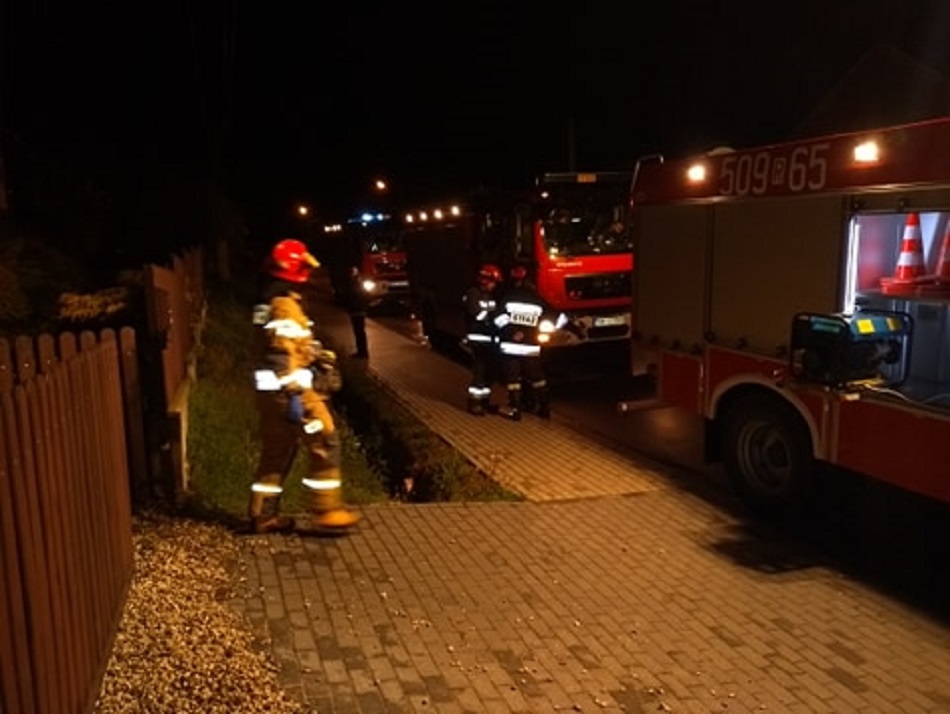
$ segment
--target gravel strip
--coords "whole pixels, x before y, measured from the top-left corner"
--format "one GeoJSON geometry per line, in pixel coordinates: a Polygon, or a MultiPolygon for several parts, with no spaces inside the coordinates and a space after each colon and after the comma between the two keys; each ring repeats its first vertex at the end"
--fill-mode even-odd
{"type": "Polygon", "coordinates": [[[220,526],[151,514],[137,517],[133,523],[134,571],[131,586],[95,709],[99,714],[180,713],[224,714],[266,712],[270,714],[300,714],[305,709],[280,690],[276,666],[268,653],[257,646],[249,624],[227,602],[235,591],[239,574],[239,544],[233,533],[220,526]]]}

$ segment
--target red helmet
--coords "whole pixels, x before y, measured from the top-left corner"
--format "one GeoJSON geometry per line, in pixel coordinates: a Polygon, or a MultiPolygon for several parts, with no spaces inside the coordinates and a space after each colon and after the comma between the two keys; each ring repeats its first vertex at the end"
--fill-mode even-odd
{"type": "Polygon", "coordinates": [[[491,281],[496,282],[501,282],[502,276],[501,270],[495,264],[485,263],[479,270],[478,277],[480,282],[486,282],[491,281]]]}
{"type": "Polygon", "coordinates": [[[274,277],[296,283],[306,282],[312,269],[319,266],[319,262],[309,253],[305,244],[297,239],[285,239],[278,242],[271,251],[271,273],[274,277]]]}
{"type": "Polygon", "coordinates": [[[523,266],[517,265],[512,267],[510,271],[510,278],[516,281],[521,281],[525,279],[527,275],[527,269],[523,266]]]}

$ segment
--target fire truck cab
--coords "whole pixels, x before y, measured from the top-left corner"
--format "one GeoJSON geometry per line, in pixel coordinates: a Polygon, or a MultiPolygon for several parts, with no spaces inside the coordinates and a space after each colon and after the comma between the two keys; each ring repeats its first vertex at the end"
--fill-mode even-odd
{"type": "Polygon", "coordinates": [[[723,149],[680,160],[651,159],[638,164],[632,188],[631,228],[637,264],[633,288],[633,365],[649,365],[659,400],[702,416],[705,426],[705,452],[709,460],[721,460],[735,489],[752,507],[771,512],[794,512],[812,503],[824,463],[944,502],[950,502],[950,467],[945,446],[950,442],[950,161],[950,118],[740,150],[723,149]]]}
{"type": "Polygon", "coordinates": [[[346,221],[331,239],[336,251],[332,258],[331,280],[335,295],[339,296],[344,293],[351,268],[356,267],[359,272],[361,288],[365,291],[369,310],[394,309],[407,307],[409,299],[409,282],[407,260],[402,233],[396,219],[386,212],[364,212],[346,221]]]}
{"type": "Polygon", "coordinates": [[[552,336],[546,347],[563,347],[602,341],[629,340],[632,257],[625,213],[631,177],[629,172],[545,174],[534,186],[521,190],[475,190],[460,201],[428,206],[405,213],[405,238],[414,308],[432,345],[454,347],[465,334],[465,319],[462,295],[473,281],[480,264],[487,262],[499,265],[505,273],[516,264],[525,267],[538,292],[554,312],[562,313],[569,322],[552,336]]]}

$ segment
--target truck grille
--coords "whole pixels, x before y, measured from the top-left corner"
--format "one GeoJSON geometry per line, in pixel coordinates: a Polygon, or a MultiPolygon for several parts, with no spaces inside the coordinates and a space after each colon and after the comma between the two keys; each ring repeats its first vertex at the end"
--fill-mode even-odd
{"type": "Polygon", "coordinates": [[[629,336],[629,325],[620,325],[618,326],[593,327],[588,330],[587,335],[587,339],[591,341],[606,340],[610,339],[625,338],[629,336]]]}
{"type": "Polygon", "coordinates": [[[382,261],[376,264],[376,270],[378,275],[385,276],[402,273],[406,273],[406,266],[405,261],[393,260],[388,261],[382,261]]]}
{"type": "Polygon", "coordinates": [[[565,289],[567,297],[572,300],[586,300],[625,297],[630,297],[632,292],[631,272],[617,272],[565,277],[565,289]]]}

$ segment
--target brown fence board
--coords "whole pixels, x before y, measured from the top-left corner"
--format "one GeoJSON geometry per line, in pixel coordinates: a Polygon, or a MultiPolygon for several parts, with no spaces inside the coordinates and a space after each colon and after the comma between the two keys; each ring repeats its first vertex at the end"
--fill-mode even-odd
{"type": "Polygon", "coordinates": [[[52,335],[44,334],[36,339],[38,376],[36,383],[40,423],[34,424],[34,436],[41,435],[35,447],[42,461],[38,471],[46,477],[40,480],[40,486],[45,489],[45,495],[48,549],[52,566],[49,575],[54,590],[53,603],[55,632],[60,635],[57,651],[64,711],[78,711],[83,703],[82,676],[79,667],[81,659],[81,628],[75,607],[74,586],[75,578],[75,566],[71,550],[67,461],[65,461],[62,442],[65,429],[58,398],[62,383],[57,378],[58,360],[55,349],[56,343],[52,335]]]}
{"type": "Polygon", "coordinates": [[[79,340],[80,346],[79,353],[71,364],[75,366],[74,401],[80,437],[80,450],[78,466],[81,470],[83,487],[80,501],[85,505],[90,534],[91,552],[87,554],[87,567],[86,574],[89,589],[94,595],[93,608],[96,640],[95,645],[97,653],[103,644],[109,619],[107,600],[108,592],[102,573],[105,565],[103,555],[99,550],[106,539],[105,520],[109,515],[104,510],[100,476],[100,465],[97,458],[98,447],[94,440],[98,437],[96,426],[97,411],[91,401],[91,392],[95,388],[90,376],[89,352],[86,345],[88,333],[82,333],[79,340]]]}
{"type": "Polygon", "coordinates": [[[36,702],[36,711],[44,712],[49,711],[48,670],[44,668],[45,663],[44,652],[49,635],[45,625],[48,621],[48,606],[44,606],[44,601],[48,601],[48,590],[43,559],[38,550],[41,546],[41,540],[34,526],[38,521],[35,490],[24,476],[22,436],[16,398],[19,387],[15,387],[13,391],[3,395],[0,405],[4,420],[8,427],[5,431],[14,516],[15,543],[19,545],[22,581],[24,589],[24,607],[23,616],[28,635],[29,650],[18,654],[28,659],[32,674],[33,696],[36,702]]]}
{"type": "Polygon", "coordinates": [[[41,712],[54,712],[62,710],[55,673],[56,663],[51,592],[49,555],[46,548],[45,525],[39,483],[40,478],[37,472],[30,415],[31,407],[26,387],[19,386],[14,389],[14,400],[19,430],[20,467],[19,474],[15,473],[16,487],[23,497],[22,508],[16,514],[21,538],[29,539],[29,552],[26,561],[29,569],[26,580],[30,593],[27,603],[28,620],[31,629],[32,661],[37,674],[37,689],[41,712]]]}
{"type": "Polygon", "coordinates": [[[58,400],[58,411],[64,422],[64,435],[61,441],[62,458],[71,475],[66,484],[67,515],[71,534],[71,560],[74,592],[73,611],[79,625],[77,668],[86,690],[94,684],[90,674],[96,666],[97,642],[96,603],[100,596],[90,581],[90,569],[97,556],[91,525],[91,514],[85,498],[85,485],[82,477],[82,429],[77,424],[78,412],[76,400],[80,398],[78,380],[78,343],[74,333],[62,333],[57,338],[58,350],[62,363],[56,374],[59,381],[58,400]]]}
{"type": "MultiPolygon", "coordinates": [[[[128,506],[131,502],[130,478],[111,478],[109,484],[112,508],[115,518],[110,521],[113,525],[112,542],[116,544],[116,594],[125,592],[130,581],[130,574],[133,563],[131,510],[128,506]]],[[[100,362],[103,373],[103,390],[109,416],[110,430],[114,433],[124,433],[128,431],[121,378],[116,380],[109,365],[121,365],[121,349],[114,330],[106,330],[99,336],[106,357],[100,362]]],[[[111,454],[110,469],[111,474],[130,473],[128,442],[127,438],[109,440],[111,454]]]]}
{"type": "Polygon", "coordinates": [[[174,272],[160,266],[150,265],[147,271],[149,286],[147,293],[150,297],[152,319],[150,327],[164,343],[161,355],[164,380],[164,397],[166,406],[172,402],[176,390],[184,375],[184,366],[178,358],[179,350],[178,342],[175,338],[176,322],[174,294],[179,290],[180,281],[176,279],[174,272]]]}
{"type": "Polygon", "coordinates": [[[19,541],[15,520],[13,464],[16,454],[16,422],[12,418],[14,413],[12,394],[13,363],[9,343],[5,340],[0,340],[0,452],[0,563],[0,573],[4,577],[0,589],[0,616],[4,617],[6,626],[0,629],[0,673],[3,677],[2,702],[5,711],[29,714],[36,711],[32,668],[29,661],[29,634],[26,619],[26,606],[24,595],[23,570],[20,565],[17,545],[19,541]]]}
{"type": "Polygon", "coordinates": [[[54,670],[57,674],[57,693],[56,706],[63,711],[70,711],[75,709],[75,684],[68,654],[69,647],[63,644],[64,635],[68,632],[67,602],[69,595],[67,591],[63,566],[65,559],[63,523],[60,506],[62,491],[52,459],[50,397],[47,377],[40,376],[24,386],[30,421],[30,428],[34,458],[34,478],[38,491],[50,594],[51,625],[54,640],[51,644],[54,670]]]}
{"type": "Polygon", "coordinates": [[[19,336],[15,338],[15,371],[18,383],[22,383],[34,377],[36,373],[36,359],[32,339],[25,336],[19,336]]]}
{"type": "MultiPolygon", "coordinates": [[[[109,602],[113,604],[120,602],[127,580],[126,574],[131,563],[131,519],[129,509],[121,507],[129,502],[128,478],[117,479],[112,476],[118,473],[127,473],[127,457],[124,438],[108,438],[112,435],[124,433],[124,422],[121,404],[120,385],[115,367],[120,363],[114,331],[107,328],[101,332],[97,341],[90,343],[90,348],[100,353],[92,363],[96,383],[94,397],[98,415],[99,447],[102,474],[111,477],[101,479],[105,512],[112,516],[105,519],[109,557],[109,567],[107,571],[110,598],[109,602]]],[[[117,612],[113,606],[110,616],[110,624],[114,626],[117,620],[117,612]]]]}
{"type": "Polygon", "coordinates": [[[51,643],[56,696],[53,705],[63,711],[74,711],[78,702],[73,663],[69,657],[71,643],[64,643],[64,636],[69,630],[68,604],[69,593],[66,587],[64,529],[61,509],[62,489],[54,460],[51,400],[48,372],[53,367],[55,358],[51,336],[46,335],[36,340],[32,358],[36,373],[24,384],[25,402],[28,410],[32,452],[34,453],[32,478],[38,490],[49,586],[52,639],[51,643]]]}
{"type": "Polygon", "coordinates": [[[139,357],[135,333],[132,328],[124,327],[119,331],[119,345],[122,386],[121,395],[123,404],[130,475],[130,488],[137,502],[143,502],[149,492],[148,479],[148,463],[144,423],[145,408],[138,361],[139,357]]]}
{"type": "Polygon", "coordinates": [[[43,408],[46,460],[43,471],[47,477],[40,482],[46,486],[47,522],[51,525],[47,531],[50,547],[51,562],[55,563],[50,575],[57,585],[54,609],[56,632],[62,634],[62,640],[57,647],[60,674],[63,685],[66,711],[75,711],[82,703],[83,686],[79,666],[82,654],[78,648],[79,629],[74,610],[74,592],[71,586],[75,576],[72,560],[71,526],[66,497],[69,474],[67,462],[63,461],[60,443],[63,431],[63,425],[57,413],[55,383],[50,375],[43,375],[36,382],[43,408]]]}
{"type": "Polygon", "coordinates": [[[80,624],[81,655],[76,662],[89,697],[88,689],[95,684],[91,672],[95,670],[99,647],[98,626],[96,614],[97,604],[102,596],[95,587],[95,580],[91,574],[97,555],[92,523],[95,511],[90,511],[86,494],[87,488],[83,474],[83,430],[76,422],[84,417],[79,410],[76,401],[81,398],[79,391],[79,375],[80,369],[75,335],[60,335],[60,353],[64,363],[58,374],[62,382],[59,405],[64,418],[69,425],[62,443],[65,461],[69,466],[72,476],[67,483],[67,497],[70,529],[73,534],[71,556],[74,566],[75,612],[80,624]]]}
{"type": "MultiPolygon", "coordinates": [[[[24,712],[32,708],[32,703],[25,702],[20,698],[21,678],[24,668],[18,666],[16,652],[27,647],[25,633],[19,633],[12,627],[5,627],[0,633],[0,712],[24,712]]],[[[14,563],[7,564],[9,556],[6,547],[0,547],[0,617],[4,622],[12,623],[22,615],[22,597],[15,603],[11,602],[10,588],[20,589],[20,572],[13,567],[14,563]]],[[[0,472],[0,500],[8,497],[5,475],[0,472]]],[[[12,516],[12,513],[0,513],[0,522],[12,516]]],[[[6,536],[0,523],[0,535],[6,543],[6,536]]]]}
{"type": "Polygon", "coordinates": [[[76,504],[71,496],[72,489],[67,435],[69,430],[64,402],[64,371],[60,369],[46,375],[45,386],[48,392],[47,402],[49,413],[49,476],[57,493],[55,514],[59,521],[61,558],[59,571],[63,580],[64,596],[62,611],[65,621],[62,649],[67,659],[67,669],[64,675],[68,677],[71,703],[76,705],[69,710],[73,711],[84,702],[84,673],[82,666],[84,652],[88,651],[90,640],[88,630],[89,625],[84,618],[82,609],[82,597],[77,597],[79,581],[76,534],[76,504]]]}

